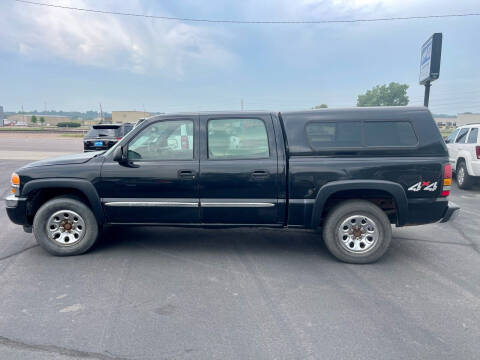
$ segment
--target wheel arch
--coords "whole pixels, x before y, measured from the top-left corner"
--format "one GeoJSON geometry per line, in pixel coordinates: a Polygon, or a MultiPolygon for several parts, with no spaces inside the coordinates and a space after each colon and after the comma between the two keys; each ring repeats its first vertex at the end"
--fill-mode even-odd
{"type": "Polygon", "coordinates": [[[73,195],[79,195],[84,197],[84,199],[88,201],[87,205],[89,205],[94,214],[99,224],[103,224],[105,221],[105,217],[99,196],[94,186],[89,181],[80,179],[70,178],[58,178],[54,179],[42,179],[32,180],[26,183],[21,192],[22,196],[27,198],[36,192],[44,190],[53,190],[58,189],[59,191],[58,195],[68,195],[69,189],[73,195]]]}
{"type": "Polygon", "coordinates": [[[461,162],[465,163],[465,164],[468,174],[472,174],[473,172],[473,170],[471,164],[472,160],[471,159],[471,155],[469,152],[465,151],[461,151],[458,156],[457,159],[456,167],[455,171],[457,172],[458,167],[461,162]]]}
{"type": "Polygon", "coordinates": [[[312,214],[311,225],[313,229],[319,226],[325,206],[330,198],[341,192],[352,190],[357,191],[381,191],[390,195],[394,201],[396,213],[396,226],[403,226],[406,222],[408,211],[408,200],[404,189],[400,184],[389,181],[379,180],[343,180],[330,182],[322,186],[318,192],[315,201],[314,208],[312,214]]]}

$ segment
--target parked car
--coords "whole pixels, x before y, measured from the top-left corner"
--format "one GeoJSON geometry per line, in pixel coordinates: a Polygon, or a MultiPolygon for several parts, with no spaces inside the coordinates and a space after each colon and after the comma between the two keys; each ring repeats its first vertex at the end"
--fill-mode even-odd
{"type": "Polygon", "coordinates": [[[321,229],[326,246],[336,258],[351,263],[368,263],[379,259],[389,247],[392,235],[391,223],[398,227],[448,221],[459,208],[448,201],[452,174],[446,146],[427,108],[392,107],[384,108],[329,109],[313,111],[280,113],[256,112],[186,114],[155,116],[144,121],[107,152],[88,153],[35,162],[19,169],[12,177],[12,193],[7,199],[7,212],[12,221],[33,232],[39,244],[50,253],[61,256],[83,254],[95,243],[104,224],[118,224],[217,227],[263,227],[321,229]]]}
{"type": "Polygon", "coordinates": [[[134,125],[130,123],[124,123],[122,124],[103,124],[93,125],[84,137],[84,151],[95,151],[106,150],[110,148],[114,145],[124,136],[133,129],[134,125]]]}
{"type": "Polygon", "coordinates": [[[447,137],[446,141],[449,153],[449,157],[452,168],[456,175],[458,186],[463,189],[467,189],[471,187],[475,181],[479,179],[480,175],[480,139],[478,135],[480,126],[480,124],[471,124],[458,127],[447,137]]]}

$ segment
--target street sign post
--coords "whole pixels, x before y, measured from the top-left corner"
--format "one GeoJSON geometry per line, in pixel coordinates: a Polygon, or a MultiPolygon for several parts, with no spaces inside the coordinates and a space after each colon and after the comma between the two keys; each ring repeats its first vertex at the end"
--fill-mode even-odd
{"type": "Polygon", "coordinates": [[[442,45],[442,33],[435,33],[421,46],[421,55],[420,68],[419,83],[425,86],[424,106],[428,107],[429,101],[431,82],[439,78],[440,69],[440,65],[442,45]]]}

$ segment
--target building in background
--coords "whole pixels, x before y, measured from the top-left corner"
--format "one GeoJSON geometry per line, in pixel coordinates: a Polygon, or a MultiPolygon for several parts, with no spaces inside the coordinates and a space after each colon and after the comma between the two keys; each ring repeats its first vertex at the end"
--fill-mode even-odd
{"type": "Polygon", "coordinates": [[[83,125],[86,126],[90,126],[95,125],[101,123],[101,119],[102,118],[98,117],[97,118],[85,120],[83,121],[83,125]]]}
{"type": "Polygon", "coordinates": [[[452,127],[456,127],[457,118],[455,117],[439,117],[435,116],[434,119],[437,125],[440,129],[444,129],[445,128],[447,129],[452,127]]]}
{"type": "Polygon", "coordinates": [[[139,111],[112,111],[112,123],[135,123],[141,118],[143,118],[151,116],[151,114],[147,112],[139,111]]]}
{"type": "Polygon", "coordinates": [[[456,122],[456,126],[460,126],[475,123],[480,123],[480,113],[462,113],[457,115],[456,122]]]}
{"type": "Polygon", "coordinates": [[[45,121],[44,125],[56,126],[61,122],[68,122],[72,121],[71,117],[65,116],[52,115],[34,114],[20,114],[15,114],[8,116],[8,121],[11,123],[15,123],[17,124],[22,123],[31,124],[31,119],[33,115],[35,115],[37,119],[37,125],[40,125],[39,119],[42,117],[46,120],[45,121]]]}
{"type": "Polygon", "coordinates": [[[460,113],[455,116],[434,116],[434,119],[438,127],[442,129],[447,129],[474,123],[480,123],[480,113],[460,113]]]}

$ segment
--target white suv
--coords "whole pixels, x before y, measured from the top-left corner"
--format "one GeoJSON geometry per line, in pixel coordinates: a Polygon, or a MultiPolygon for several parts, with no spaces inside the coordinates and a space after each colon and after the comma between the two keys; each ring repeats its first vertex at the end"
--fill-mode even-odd
{"type": "Polygon", "coordinates": [[[471,124],[462,126],[456,129],[450,134],[446,140],[451,165],[456,174],[458,186],[463,189],[469,188],[473,183],[476,177],[480,177],[480,138],[479,136],[480,124],[471,124]]]}

